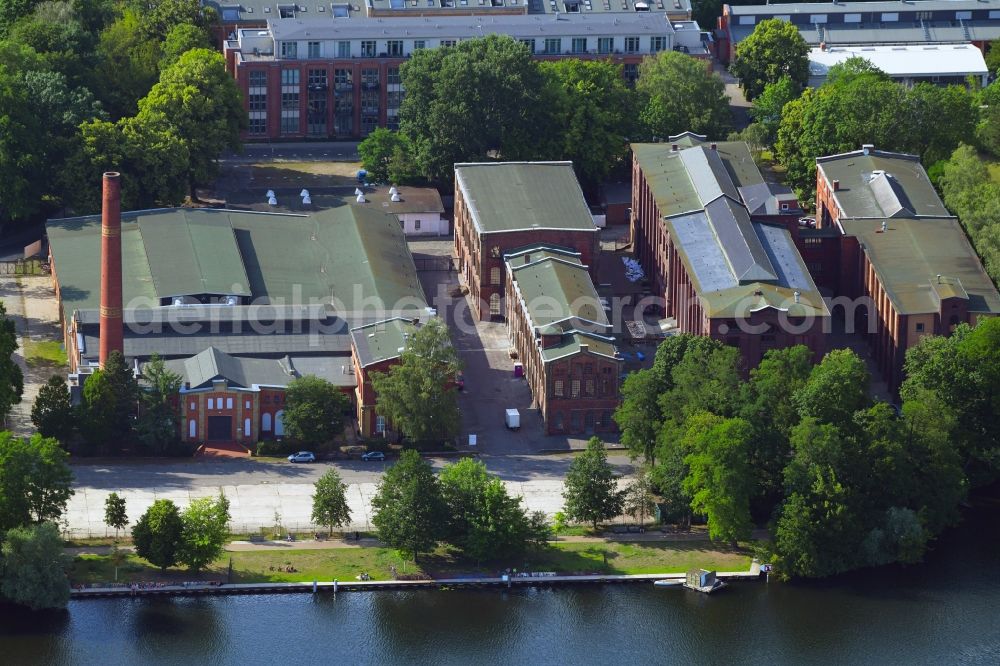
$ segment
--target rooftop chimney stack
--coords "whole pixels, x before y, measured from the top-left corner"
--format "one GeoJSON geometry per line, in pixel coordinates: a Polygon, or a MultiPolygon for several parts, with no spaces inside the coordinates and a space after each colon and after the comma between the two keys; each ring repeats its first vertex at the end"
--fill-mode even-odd
{"type": "Polygon", "coordinates": [[[836,179],[832,181],[832,188],[835,192],[840,190],[840,181],[836,179]]]}
{"type": "Polygon", "coordinates": [[[99,363],[103,367],[111,351],[123,352],[123,324],[122,305],[123,298],[121,240],[120,183],[120,174],[116,172],[105,172],[103,176],[101,267],[99,363]]]}

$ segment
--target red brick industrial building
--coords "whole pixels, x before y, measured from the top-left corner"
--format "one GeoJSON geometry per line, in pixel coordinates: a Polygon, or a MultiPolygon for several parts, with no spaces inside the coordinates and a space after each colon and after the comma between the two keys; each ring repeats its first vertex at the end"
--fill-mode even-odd
{"type": "Polygon", "coordinates": [[[802,344],[810,348],[818,360],[826,348],[823,334],[830,314],[795,244],[796,225],[802,213],[796,198],[786,187],[765,183],[744,142],[708,142],[705,137],[688,133],[670,138],[667,143],[633,144],[632,240],[636,254],[656,295],[662,295],[664,314],[679,332],[709,336],[739,348],[748,368],[755,366],[767,350],[802,344]]]}
{"type": "Polygon", "coordinates": [[[982,317],[1000,315],[1000,297],[956,218],[951,217],[937,194],[917,156],[877,150],[874,145],[864,145],[861,150],[817,159],[817,220],[822,238],[840,241],[826,249],[826,264],[838,266],[837,279],[828,281],[835,294],[852,300],[849,324],[868,337],[873,358],[892,391],[897,391],[903,377],[903,363],[906,351],[926,335],[949,335],[959,323],[975,324],[982,317]]]}
{"type": "Polygon", "coordinates": [[[577,252],[581,263],[595,275],[599,249],[599,235],[570,162],[456,163],[454,211],[455,249],[459,271],[470,291],[475,312],[480,319],[502,318],[506,310],[503,304],[505,272],[504,255],[521,248],[537,245],[550,245],[577,252]]]}
{"type": "Polygon", "coordinates": [[[615,347],[613,331],[586,267],[580,263],[579,254],[552,247],[536,246],[506,255],[506,316],[511,342],[524,366],[524,372],[535,402],[544,421],[546,434],[590,434],[613,431],[617,428],[611,416],[620,401],[619,380],[624,364],[615,347]]]}

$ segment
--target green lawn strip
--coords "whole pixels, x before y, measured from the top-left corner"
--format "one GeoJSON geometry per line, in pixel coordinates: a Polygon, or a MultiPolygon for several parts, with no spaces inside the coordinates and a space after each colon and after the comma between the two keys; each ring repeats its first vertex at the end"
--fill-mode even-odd
{"type": "Polygon", "coordinates": [[[63,366],[67,364],[67,357],[59,342],[55,341],[41,341],[25,340],[25,357],[26,363],[30,366],[63,366]]]}
{"type": "MultiPolygon", "coordinates": [[[[178,567],[161,572],[137,556],[128,554],[118,573],[119,582],[160,581],[225,580],[231,557],[234,583],[329,581],[335,579],[352,582],[362,573],[368,573],[372,580],[392,580],[391,566],[395,566],[400,576],[417,574],[439,578],[468,575],[492,576],[507,568],[538,571],[550,571],[562,574],[616,574],[681,573],[693,568],[704,568],[725,571],[743,571],[749,569],[751,557],[745,550],[734,550],[707,542],[637,543],[606,542],[602,543],[553,543],[541,551],[532,551],[521,557],[505,561],[476,563],[464,559],[451,549],[442,546],[432,553],[420,557],[419,563],[405,562],[396,550],[376,547],[277,551],[243,551],[227,553],[198,576],[178,567]]],[[[114,567],[108,556],[83,555],[74,559],[70,578],[74,585],[114,581],[114,567]]]]}

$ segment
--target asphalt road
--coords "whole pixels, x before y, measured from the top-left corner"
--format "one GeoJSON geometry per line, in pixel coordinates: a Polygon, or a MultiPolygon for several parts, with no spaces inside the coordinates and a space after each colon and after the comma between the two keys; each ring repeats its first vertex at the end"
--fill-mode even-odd
{"type": "MultiPolygon", "coordinates": [[[[159,460],[139,461],[113,461],[107,464],[74,464],[75,487],[102,490],[173,488],[180,489],[212,488],[261,484],[313,484],[331,467],[337,468],[346,484],[377,483],[386,469],[393,464],[392,460],[384,462],[344,461],[298,464],[254,460],[204,461],[186,459],[175,462],[159,460]]],[[[509,482],[542,481],[562,481],[574,456],[570,454],[526,455],[480,456],[490,472],[509,482]]],[[[633,468],[626,455],[613,454],[608,457],[620,475],[630,474],[633,468]]],[[[451,458],[431,458],[430,462],[437,470],[456,459],[451,458]]]]}
{"type": "MultiPolygon", "coordinates": [[[[294,531],[309,532],[316,528],[310,522],[313,484],[330,467],[338,468],[347,487],[346,493],[352,519],[349,529],[366,530],[371,526],[371,501],[381,475],[393,462],[349,462],[302,464],[245,460],[229,461],[143,461],[73,464],[76,481],[64,520],[64,530],[72,537],[106,536],[108,531],[103,521],[105,500],[112,491],[125,497],[128,516],[133,521],[158,499],[170,499],[182,508],[195,499],[224,493],[230,502],[231,526],[234,531],[247,533],[271,528],[277,524],[294,531]]],[[[526,510],[543,512],[550,516],[563,508],[563,479],[572,459],[571,455],[560,454],[552,456],[518,455],[482,458],[490,470],[501,478],[511,494],[522,498],[526,510]]],[[[632,468],[626,457],[616,455],[610,458],[621,475],[629,474],[632,468]]],[[[431,459],[436,469],[453,459],[431,459]]]]}

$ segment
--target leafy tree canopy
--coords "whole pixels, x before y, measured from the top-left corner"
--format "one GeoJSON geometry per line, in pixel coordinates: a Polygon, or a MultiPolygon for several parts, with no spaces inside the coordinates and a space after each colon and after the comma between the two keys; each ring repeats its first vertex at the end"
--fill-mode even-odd
{"type": "Polygon", "coordinates": [[[63,543],[56,525],[49,521],[35,525],[13,528],[7,531],[2,546],[3,575],[0,593],[7,600],[34,610],[66,607],[70,597],[70,585],[65,573],[66,559],[63,549],[63,543]]]}
{"type": "Polygon", "coordinates": [[[759,21],[752,33],[739,43],[730,70],[740,80],[740,84],[748,100],[752,101],[764,91],[766,86],[787,77],[797,92],[803,90],[808,82],[809,71],[808,64],[809,46],[799,32],[798,28],[790,22],[778,18],[759,21]]]}
{"type": "Polygon", "coordinates": [[[309,374],[290,381],[286,389],[286,402],[284,410],[284,423],[287,435],[294,440],[311,445],[323,444],[331,441],[342,432],[344,423],[344,412],[351,406],[348,398],[340,389],[325,380],[309,374]]]}
{"type": "Polygon", "coordinates": [[[391,547],[410,554],[415,561],[419,554],[429,552],[445,534],[448,516],[447,506],[442,498],[440,485],[430,465],[413,450],[404,450],[398,462],[390,468],[383,477],[371,502],[374,513],[372,521],[377,530],[379,540],[391,547]]]}
{"type": "Polygon", "coordinates": [[[177,563],[184,525],[177,506],[171,500],[161,499],[154,502],[135,524],[132,530],[133,542],[138,555],[163,570],[177,563]]]}
{"type": "Polygon", "coordinates": [[[604,443],[598,437],[593,437],[588,442],[586,450],[575,457],[567,472],[563,497],[565,501],[565,512],[571,519],[591,523],[595,531],[600,521],[607,520],[621,514],[624,500],[623,492],[618,489],[617,476],[607,459],[604,443]]]}
{"type": "Polygon", "coordinates": [[[655,137],[665,137],[689,130],[710,136],[725,136],[731,124],[731,114],[723,80],[707,69],[704,62],[675,51],[663,51],[652,57],[645,58],[640,65],[636,90],[640,97],[641,110],[640,116],[648,132],[655,137]]]}
{"type": "Polygon", "coordinates": [[[182,526],[176,556],[177,561],[188,566],[190,570],[197,572],[220,557],[223,553],[229,530],[230,515],[229,510],[230,504],[227,498],[221,494],[216,498],[205,497],[193,500],[180,516],[182,526]]]}
{"type": "Polygon", "coordinates": [[[0,433],[0,532],[11,528],[57,519],[62,515],[73,492],[71,485],[73,476],[67,462],[68,456],[56,440],[36,434],[29,439],[17,437],[6,430],[0,433]]]}
{"type": "Polygon", "coordinates": [[[335,527],[344,527],[349,525],[351,512],[346,497],[346,487],[336,469],[330,468],[316,483],[313,497],[312,514],[312,519],[315,523],[326,526],[332,534],[335,527]]]}
{"type": "Polygon", "coordinates": [[[63,376],[53,375],[40,389],[32,406],[31,415],[32,423],[41,435],[45,437],[51,437],[63,443],[67,443],[73,432],[75,425],[75,414],[70,399],[70,395],[63,376]]]}
{"type": "Polygon", "coordinates": [[[415,441],[438,441],[452,439],[458,432],[459,416],[454,379],[462,364],[449,338],[447,327],[440,319],[435,318],[410,332],[399,363],[391,367],[388,373],[372,373],[372,384],[377,394],[377,408],[379,413],[389,419],[393,426],[415,441]]]}

